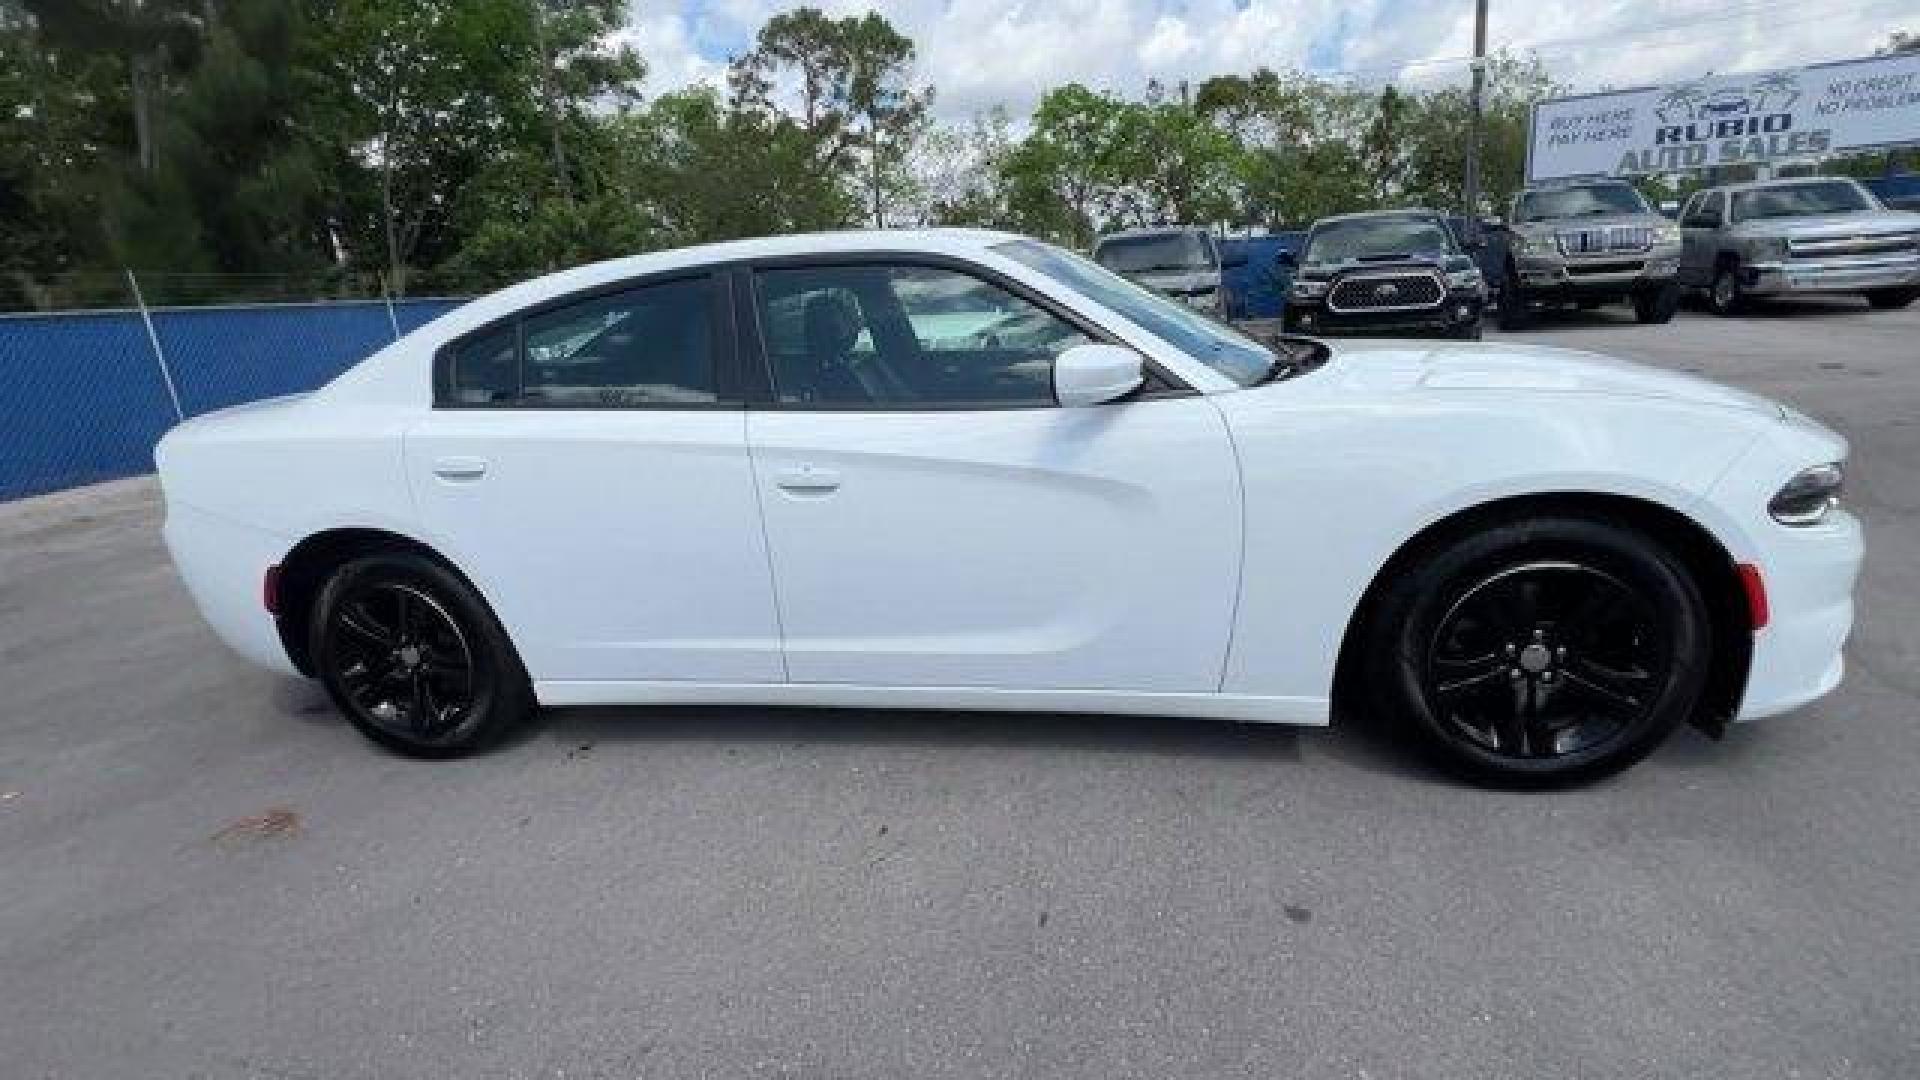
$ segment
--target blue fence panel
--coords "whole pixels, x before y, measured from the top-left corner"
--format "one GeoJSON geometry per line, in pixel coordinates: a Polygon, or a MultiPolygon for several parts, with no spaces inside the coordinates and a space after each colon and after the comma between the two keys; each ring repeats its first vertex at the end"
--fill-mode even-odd
{"type": "MultiPolygon", "coordinates": [[[[141,317],[137,312],[89,312],[0,318],[0,500],[151,471],[153,446],[176,418],[141,317]]],[[[459,306],[463,300],[435,299],[396,301],[392,313],[380,301],[154,310],[151,316],[184,410],[188,416],[267,397],[313,390],[394,339],[395,323],[404,334],[459,306]]]]}
{"type": "Polygon", "coordinates": [[[313,389],[395,339],[384,302],[165,310],[153,312],[155,327],[174,376],[184,410],[190,416],[246,402],[313,389]]]}
{"type": "Polygon", "coordinates": [[[1224,238],[1221,242],[1223,257],[1244,251],[1246,259],[1241,265],[1225,267],[1223,280],[1229,299],[1229,318],[1268,319],[1281,317],[1284,307],[1285,292],[1291,276],[1290,270],[1278,263],[1281,251],[1297,252],[1305,232],[1276,232],[1261,236],[1224,238]]]}
{"type": "Polygon", "coordinates": [[[104,312],[49,316],[25,316],[0,319],[0,499],[11,499],[151,470],[151,448],[163,432],[175,422],[175,414],[138,313],[104,312]]]}

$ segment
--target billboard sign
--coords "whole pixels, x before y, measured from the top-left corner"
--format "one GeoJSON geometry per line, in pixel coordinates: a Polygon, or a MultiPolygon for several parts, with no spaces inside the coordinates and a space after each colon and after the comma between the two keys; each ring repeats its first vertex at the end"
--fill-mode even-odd
{"type": "Polygon", "coordinates": [[[1920,142],[1920,52],[1772,71],[1709,77],[1672,85],[1553,99],[1535,105],[1529,134],[1527,170],[1528,183],[1580,177],[1638,175],[1800,158],[1920,142]]]}

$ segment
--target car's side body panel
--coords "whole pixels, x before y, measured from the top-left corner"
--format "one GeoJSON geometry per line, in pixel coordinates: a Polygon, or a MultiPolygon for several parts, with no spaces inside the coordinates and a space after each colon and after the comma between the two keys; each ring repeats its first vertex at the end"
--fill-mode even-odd
{"type": "Polygon", "coordinates": [[[1237,468],[1220,414],[1202,397],[1184,397],[1075,409],[1051,408],[958,412],[752,411],[748,424],[778,586],[790,676],[796,682],[1180,692],[1216,690],[1237,588],[1241,541],[1237,468]],[[809,475],[831,476],[832,488],[807,486],[809,475]]]}
{"type": "Polygon", "coordinates": [[[437,539],[436,548],[469,576],[508,627],[530,672],[544,679],[696,679],[771,683],[783,680],[778,624],[741,410],[435,410],[415,423],[406,435],[406,472],[424,531],[437,539]]]}

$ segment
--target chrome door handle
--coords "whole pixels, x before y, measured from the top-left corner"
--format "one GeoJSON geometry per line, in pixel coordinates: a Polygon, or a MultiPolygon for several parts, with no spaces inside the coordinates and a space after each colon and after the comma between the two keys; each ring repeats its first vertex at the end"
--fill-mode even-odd
{"type": "Polygon", "coordinates": [[[444,457],[436,460],[432,469],[435,475],[445,480],[468,480],[477,479],[485,474],[488,464],[485,459],[474,457],[444,457]]]}
{"type": "Polygon", "coordinates": [[[775,484],[783,490],[796,493],[817,494],[837,490],[842,482],[838,471],[810,466],[783,468],[776,473],[775,484]]]}

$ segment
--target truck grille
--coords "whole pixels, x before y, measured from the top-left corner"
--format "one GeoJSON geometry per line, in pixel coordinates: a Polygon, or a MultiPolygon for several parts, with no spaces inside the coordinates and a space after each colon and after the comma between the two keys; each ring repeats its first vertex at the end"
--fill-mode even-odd
{"type": "Polygon", "coordinates": [[[1816,239],[1788,239],[1788,251],[1791,258],[1830,258],[1836,256],[1903,253],[1914,251],[1920,244],[1920,233],[1894,233],[1876,236],[1857,236],[1816,239]]]}
{"type": "Polygon", "coordinates": [[[1336,312],[1402,311],[1436,307],[1444,300],[1445,288],[1439,277],[1431,272],[1399,272],[1343,276],[1329,291],[1327,309],[1336,312]]]}
{"type": "Polygon", "coordinates": [[[1616,226],[1618,227],[1560,231],[1555,236],[1562,254],[1573,255],[1628,251],[1645,251],[1653,245],[1654,229],[1647,227],[1616,226]]]}

